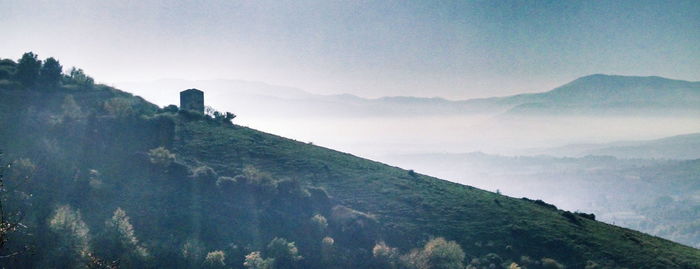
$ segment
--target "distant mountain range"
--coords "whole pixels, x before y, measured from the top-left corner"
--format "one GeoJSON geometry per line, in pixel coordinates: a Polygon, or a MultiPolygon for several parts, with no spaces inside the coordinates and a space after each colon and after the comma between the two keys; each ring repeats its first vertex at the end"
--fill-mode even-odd
{"type": "Polygon", "coordinates": [[[577,79],[569,83],[546,92],[515,95],[511,96],[453,101],[440,98],[429,98],[398,96],[369,99],[348,94],[334,95],[320,95],[289,87],[275,86],[262,83],[233,80],[214,80],[202,81],[166,80],[144,83],[118,83],[118,86],[134,91],[149,100],[168,100],[172,103],[178,103],[173,98],[185,85],[205,90],[208,103],[217,108],[258,116],[278,115],[293,116],[343,116],[354,117],[377,116],[467,115],[474,114],[534,116],[547,115],[603,116],[612,115],[673,116],[700,116],[700,82],[693,82],[656,77],[620,76],[596,74],[577,79]]]}
{"type": "Polygon", "coordinates": [[[577,144],[547,149],[533,150],[529,154],[544,154],[556,156],[581,157],[589,155],[604,156],[611,156],[619,158],[662,159],[700,159],[700,133],[694,133],[692,134],[680,135],[653,140],[635,141],[626,141],[598,144],[577,144]]]}

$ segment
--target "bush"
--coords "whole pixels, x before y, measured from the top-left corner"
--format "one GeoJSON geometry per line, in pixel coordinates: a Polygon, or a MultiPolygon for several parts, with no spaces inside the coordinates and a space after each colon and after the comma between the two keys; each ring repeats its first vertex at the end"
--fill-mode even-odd
{"type": "Polygon", "coordinates": [[[63,115],[62,115],[64,119],[77,119],[82,118],[83,114],[80,107],[76,102],[73,96],[74,95],[66,95],[62,104],[61,107],[63,111],[63,115]]]}
{"type": "Polygon", "coordinates": [[[192,174],[191,177],[195,179],[195,180],[207,182],[212,182],[212,183],[216,181],[218,177],[217,173],[210,167],[205,165],[202,165],[192,170],[192,174]]]}
{"type": "Polygon", "coordinates": [[[148,154],[150,162],[153,164],[163,167],[168,167],[171,163],[175,161],[175,154],[172,153],[167,149],[161,146],[162,147],[155,148],[150,150],[148,154]]]}
{"type": "Polygon", "coordinates": [[[252,269],[269,269],[273,268],[274,259],[264,259],[259,251],[255,251],[245,256],[244,267],[252,269]]]}
{"type": "MultiPolygon", "coordinates": [[[[289,242],[283,238],[274,238],[268,245],[266,255],[274,259],[276,265],[292,265],[290,263],[298,261],[303,258],[299,253],[297,248],[294,242],[289,242]]],[[[287,268],[286,266],[277,268],[287,268]]]]}
{"type": "Polygon", "coordinates": [[[539,199],[537,200],[533,200],[523,197],[522,200],[534,203],[534,204],[547,208],[554,210],[558,210],[558,209],[555,205],[547,203],[539,199]]]}
{"type": "Polygon", "coordinates": [[[223,113],[218,111],[212,107],[206,105],[205,110],[205,115],[206,115],[218,122],[226,123],[230,124],[232,121],[236,116],[236,115],[230,112],[227,112],[223,113]]]}
{"type": "Polygon", "coordinates": [[[428,242],[422,250],[413,250],[408,254],[403,256],[401,259],[405,266],[412,268],[423,269],[431,268],[440,269],[464,268],[463,262],[465,254],[459,245],[453,241],[447,241],[443,238],[439,237],[428,242]]]}
{"type": "Polygon", "coordinates": [[[161,110],[163,112],[176,113],[180,110],[179,109],[176,105],[169,105],[165,107],[161,110]]]}
{"type": "Polygon", "coordinates": [[[203,258],[204,252],[204,248],[203,244],[200,240],[194,239],[188,239],[183,246],[181,252],[182,256],[191,264],[196,264],[201,263],[201,259],[203,258]]]}
{"type": "Polygon", "coordinates": [[[322,239],[322,245],[324,248],[327,247],[332,247],[334,244],[334,239],[331,237],[330,237],[327,236],[322,239]]]}
{"type": "Polygon", "coordinates": [[[237,180],[231,177],[221,176],[217,179],[216,184],[216,186],[219,187],[226,186],[224,185],[235,184],[237,180]]]}
{"type": "Polygon", "coordinates": [[[575,212],[575,214],[581,217],[592,220],[595,220],[596,218],[595,214],[591,213],[575,212]]]}
{"type": "Polygon", "coordinates": [[[18,64],[11,59],[0,59],[0,67],[10,67],[15,68],[17,65],[18,64]]]}
{"type": "Polygon", "coordinates": [[[508,266],[508,269],[522,269],[517,263],[513,262],[508,266]]]}
{"type": "Polygon", "coordinates": [[[220,250],[216,250],[218,251],[214,251],[207,253],[207,254],[204,261],[204,265],[207,267],[212,268],[222,268],[226,266],[225,259],[225,253],[220,250]]]}
{"type": "Polygon", "coordinates": [[[37,167],[30,159],[26,158],[21,158],[14,161],[10,164],[10,168],[8,178],[12,181],[25,181],[32,177],[36,171],[37,167]]]}
{"type": "Polygon", "coordinates": [[[555,260],[550,258],[541,258],[542,268],[549,269],[563,269],[566,267],[555,260]]]}
{"type": "Polygon", "coordinates": [[[82,69],[77,68],[73,67],[70,72],[68,78],[70,83],[77,85],[86,89],[92,89],[94,86],[94,79],[91,77],[86,75],[82,69]]]}
{"type": "Polygon", "coordinates": [[[284,195],[288,198],[298,199],[296,198],[308,197],[310,196],[309,192],[302,187],[301,183],[298,179],[294,178],[292,179],[284,179],[277,182],[277,190],[280,195],[284,195]]]}
{"type": "Polygon", "coordinates": [[[319,233],[324,233],[326,230],[328,226],[328,224],[327,219],[323,216],[319,214],[315,214],[311,219],[311,221],[314,226],[319,233]]]}
{"type": "Polygon", "coordinates": [[[396,268],[398,265],[400,256],[398,250],[387,245],[383,241],[378,243],[373,247],[372,252],[374,258],[377,262],[379,267],[384,268],[396,268]]]}
{"type": "Polygon", "coordinates": [[[108,115],[113,116],[119,118],[124,118],[133,116],[137,113],[134,107],[134,102],[130,99],[126,98],[116,97],[110,99],[104,103],[104,108],[108,115]]]}
{"type": "Polygon", "coordinates": [[[579,225],[580,223],[579,219],[577,218],[575,214],[574,214],[569,211],[564,211],[562,214],[563,218],[564,217],[572,223],[579,225]]]}
{"type": "Polygon", "coordinates": [[[459,245],[453,241],[447,241],[443,238],[437,238],[428,242],[425,246],[423,251],[427,261],[429,268],[461,268],[463,267],[462,263],[465,257],[465,254],[459,245]]]}
{"type": "Polygon", "coordinates": [[[234,178],[238,183],[242,184],[247,185],[255,190],[260,192],[264,194],[271,194],[276,192],[277,188],[277,181],[273,178],[271,174],[261,171],[252,166],[246,166],[243,170],[242,174],[235,177],[234,178]]]}
{"type": "MultiPolygon", "coordinates": [[[[11,79],[13,74],[14,74],[15,68],[14,66],[7,66],[0,64],[0,80],[6,80],[11,79]]],[[[4,60],[0,60],[1,63],[4,60]]]]}

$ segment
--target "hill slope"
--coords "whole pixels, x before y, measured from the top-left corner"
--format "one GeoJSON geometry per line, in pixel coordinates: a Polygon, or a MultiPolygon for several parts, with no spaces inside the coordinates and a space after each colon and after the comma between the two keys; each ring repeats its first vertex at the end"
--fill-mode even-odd
{"type": "MultiPolygon", "coordinates": [[[[110,247],[110,223],[125,223],[118,212],[124,209],[133,225],[131,234],[140,240],[124,240],[120,246],[138,246],[149,250],[149,267],[200,267],[203,252],[221,249],[229,256],[229,266],[242,267],[244,254],[263,248],[272,238],[283,237],[296,242],[303,259],[301,267],[380,267],[372,262],[372,247],[380,240],[405,252],[438,235],[459,242],[468,258],[492,257],[497,265],[505,261],[522,261],[521,255],[537,260],[550,257],[572,268],[582,268],[588,263],[636,268],[697,268],[700,264],[700,251],[641,233],[594,221],[590,217],[557,210],[544,203],[511,198],[400,169],[328,149],[225,123],[196,114],[159,109],[143,100],[107,87],[96,86],[90,89],[59,88],[50,90],[0,89],[0,146],[19,167],[33,167],[30,184],[16,187],[23,193],[32,193],[15,199],[9,207],[24,211],[29,233],[16,237],[14,247],[24,244],[35,246],[34,256],[21,256],[8,263],[17,267],[64,267],[65,248],[54,242],[72,242],[100,257],[118,257],[122,264],[137,264],[135,254],[123,254],[110,247]],[[308,220],[319,214],[328,219],[327,229],[315,233],[308,220]],[[318,245],[324,235],[335,239],[332,255],[318,245]],[[152,150],[161,146],[175,155],[157,154],[152,150]]],[[[24,169],[10,173],[9,179],[17,179],[24,169]]],[[[544,265],[532,262],[531,269],[544,265]]]]}
{"type": "Polygon", "coordinates": [[[564,114],[598,115],[633,114],[651,116],[686,115],[698,115],[700,102],[700,82],[692,82],[655,77],[617,76],[597,74],[579,78],[567,84],[544,93],[524,95],[519,98],[523,101],[510,110],[509,114],[551,115],[564,114]]]}
{"type": "Polygon", "coordinates": [[[545,154],[549,154],[557,156],[584,156],[588,155],[607,156],[613,156],[619,158],[641,158],[648,159],[652,158],[661,159],[700,159],[700,154],[696,149],[700,148],[700,133],[680,135],[652,140],[638,141],[625,141],[602,144],[589,144],[571,145],[555,148],[548,149],[532,150],[532,153],[545,154]]]}

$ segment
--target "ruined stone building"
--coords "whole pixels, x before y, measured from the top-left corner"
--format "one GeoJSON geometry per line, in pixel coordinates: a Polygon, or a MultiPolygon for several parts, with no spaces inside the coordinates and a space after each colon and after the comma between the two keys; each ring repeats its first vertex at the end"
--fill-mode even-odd
{"type": "Polygon", "coordinates": [[[199,90],[193,88],[180,92],[180,110],[188,110],[197,112],[204,113],[204,101],[203,92],[199,90]]]}

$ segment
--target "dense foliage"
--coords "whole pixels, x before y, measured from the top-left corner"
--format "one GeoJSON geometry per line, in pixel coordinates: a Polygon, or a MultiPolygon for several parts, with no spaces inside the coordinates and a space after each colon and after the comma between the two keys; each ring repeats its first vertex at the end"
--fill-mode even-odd
{"type": "Polygon", "coordinates": [[[8,207],[25,213],[22,222],[28,232],[12,234],[0,254],[19,253],[0,261],[2,266],[13,268],[422,268],[575,268],[614,268],[623,266],[637,268],[694,268],[700,266],[700,251],[534,203],[436,179],[316,146],[286,139],[229,123],[233,115],[211,116],[167,107],[162,109],[131,95],[86,79],[81,71],[70,72],[53,90],[18,82],[13,68],[7,69],[14,75],[0,83],[0,147],[6,150],[8,158],[16,161],[7,174],[30,179],[30,184],[13,186],[13,193],[22,194],[7,200],[8,207]],[[31,251],[19,251],[28,245],[31,251]]]}

